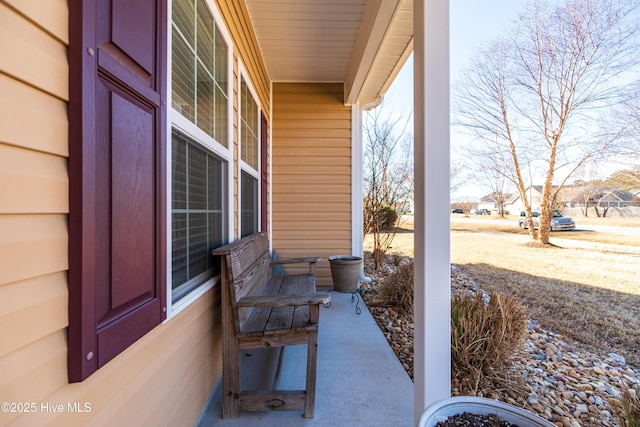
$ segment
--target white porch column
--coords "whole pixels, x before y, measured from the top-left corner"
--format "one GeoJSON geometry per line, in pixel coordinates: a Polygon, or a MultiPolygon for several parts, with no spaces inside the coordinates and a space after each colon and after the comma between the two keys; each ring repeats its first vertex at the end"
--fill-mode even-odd
{"type": "Polygon", "coordinates": [[[449,182],[450,178],[449,85],[449,0],[416,0],[414,4],[414,111],[415,169],[415,292],[414,313],[415,330],[414,343],[414,415],[416,424],[425,407],[437,400],[449,397],[451,388],[450,373],[450,222],[449,216],[450,198],[449,182]]]}

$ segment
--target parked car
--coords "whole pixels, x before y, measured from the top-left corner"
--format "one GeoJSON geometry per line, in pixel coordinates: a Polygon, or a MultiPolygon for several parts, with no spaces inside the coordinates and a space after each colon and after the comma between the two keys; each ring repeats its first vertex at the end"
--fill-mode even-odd
{"type": "MultiPolygon", "coordinates": [[[[553,217],[551,221],[551,231],[574,230],[575,228],[575,221],[569,217],[563,216],[559,210],[553,209],[553,217]]],[[[519,225],[522,230],[527,229],[528,225],[526,217],[526,212],[522,211],[521,212],[519,220],[519,225]]],[[[539,228],[539,217],[541,213],[538,211],[533,211],[532,213],[534,226],[535,230],[539,228]]]]}
{"type": "Polygon", "coordinates": [[[487,209],[483,208],[481,209],[479,209],[475,210],[475,215],[491,215],[491,211],[487,209]]]}
{"type": "Polygon", "coordinates": [[[454,213],[462,214],[464,213],[463,209],[459,208],[456,208],[451,210],[451,214],[452,213],[456,214],[454,213]]]}

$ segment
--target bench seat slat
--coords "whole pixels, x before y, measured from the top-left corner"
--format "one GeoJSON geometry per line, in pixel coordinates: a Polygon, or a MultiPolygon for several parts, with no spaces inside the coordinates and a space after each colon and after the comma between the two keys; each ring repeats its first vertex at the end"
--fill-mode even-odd
{"type": "Polygon", "coordinates": [[[309,330],[312,326],[309,315],[309,305],[326,304],[330,301],[330,297],[327,293],[319,292],[312,292],[315,288],[313,276],[303,275],[295,276],[274,277],[266,288],[277,290],[283,294],[246,297],[238,302],[238,307],[261,307],[261,310],[254,309],[245,322],[240,332],[241,336],[253,336],[261,334],[269,335],[298,330],[309,330]],[[296,292],[305,292],[300,295],[296,292]],[[268,306],[272,309],[264,309],[268,306]]]}
{"type": "Polygon", "coordinates": [[[270,295],[246,297],[237,302],[237,307],[252,307],[269,306],[273,307],[282,306],[294,306],[318,304],[327,304],[330,300],[326,293],[320,292],[312,292],[308,293],[291,295],[270,295]]]}
{"type": "MultiPolygon", "coordinates": [[[[294,323],[293,325],[295,307],[290,304],[278,305],[273,308],[267,324],[265,326],[265,334],[273,333],[279,331],[294,330],[294,323]]],[[[296,296],[299,292],[300,276],[288,276],[273,278],[271,280],[279,283],[278,297],[283,297],[286,299],[292,296],[296,296]]]]}

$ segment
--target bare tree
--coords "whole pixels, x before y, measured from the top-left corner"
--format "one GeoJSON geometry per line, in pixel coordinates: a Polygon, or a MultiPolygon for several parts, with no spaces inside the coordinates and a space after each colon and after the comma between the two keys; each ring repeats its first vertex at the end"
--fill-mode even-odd
{"type": "Polygon", "coordinates": [[[453,193],[459,188],[462,183],[462,169],[458,166],[452,163],[450,166],[450,192],[453,193]]]}
{"type": "Polygon", "coordinates": [[[507,191],[507,184],[505,176],[492,170],[487,172],[488,180],[491,190],[490,196],[493,200],[495,204],[497,210],[500,217],[505,217],[505,207],[507,202],[510,195],[507,191]]]}
{"type": "Polygon", "coordinates": [[[585,163],[580,168],[576,170],[575,175],[577,179],[573,182],[575,198],[579,200],[581,211],[584,217],[589,217],[589,208],[593,203],[594,199],[605,191],[606,187],[602,180],[598,178],[597,165],[595,162],[589,164],[585,163]]]}
{"type": "Polygon", "coordinates": [[[407,121],[401,118],[393,119],[386,115],[383,106],[369,112],[365,115],[364,128],[364,165],[363,169],[364,183],[364,230],[373,234],[373,256],[376,270],[381,264],[382,258],[391,245],[395,235],[397,222],[407,202],[413,201],[413,161],[412,140],[406,133],[407,121]]]}
{"type": "Polygon", "coordinates": [[[629,123],[630,142],[626,150],[622,149],[624,156],[624,158],[628,164],[637,165],[640,160],[640,81],[639,81],[629,87],[629,93],[630,95],[626,103],[626,109],[622,112],[623,120],[629,123]]]}
{"type": "Polygon", "coordinates": [[[513,31],[493,43],[473,62],[462,82],[456,85],[456,122],[472,133],[478,141],[475,151],[501,165],[504,176],[514,184],[522,199],[527,215],[529,233],[532,239],[548,244],[553,205],[560,190],[574,171],[587,161],[613,155],[628,127],[615,112],[621,108],[630,95],[625,89],[631,80],[637,80],[638,50],[636,39],[637,0],[566,0],[557,7],[543,0],[533,0],[521,16],[513,31]],[[540,230],[533,228],[531,201],[526,192],[529,182],[525,181],[526,176],[543,178],[540,230]]]}
{"type": "Polygon", "coordinates": [[[511,180],[507,178],[509,174],[508,170],[509,166],[501,156],[497,155],[488,156],[481,150],[475,150],[472,146],[464,148],[469,155],[467,162],[479,178],[479,185],[489,190],[489,196],[494,203],[498,211],[499,216],[504,217],[506,204],[510,195],[508,191],[512,187],[511,180]]]}

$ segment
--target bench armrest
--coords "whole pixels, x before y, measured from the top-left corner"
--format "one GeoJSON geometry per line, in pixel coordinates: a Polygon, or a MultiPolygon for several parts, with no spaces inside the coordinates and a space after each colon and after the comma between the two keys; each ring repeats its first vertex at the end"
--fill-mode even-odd
{"type": "Polygon", "coordinates": [[[283,295],[257,296],[253,296],[241,298],[237,303],[237,307],[267,307],[290,306],[302,306],[309,305],[330,304],[331,298],[329,294],[325,292],[314,292],[314,293],[283,295]]]}
{"type": "Polygon", "coordinates": [[[314,276],[315,272],[315,263],[322,261],[322,257],[308,257],[306,258],[293,258],[273,260],[271,261],[271,265],[291,264],[298,263],[309,263],[309,274],[314,276]]]}

